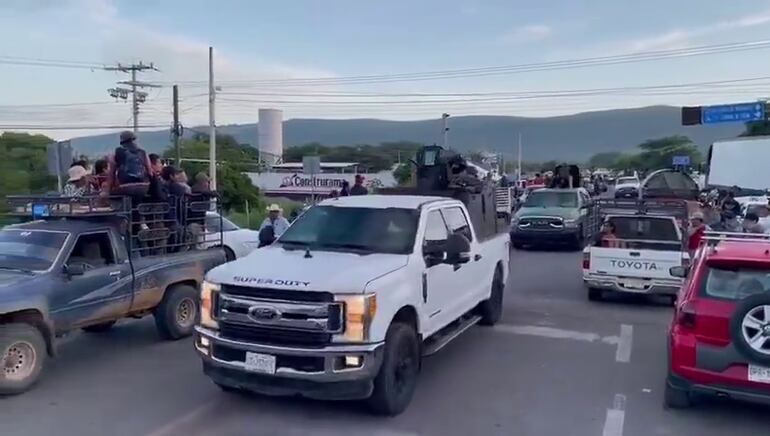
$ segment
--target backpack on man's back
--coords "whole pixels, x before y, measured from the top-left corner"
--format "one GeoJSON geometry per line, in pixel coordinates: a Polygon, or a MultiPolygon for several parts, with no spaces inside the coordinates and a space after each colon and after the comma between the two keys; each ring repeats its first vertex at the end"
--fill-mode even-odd
{"type": "Polygon", "coordinates": [[[136,147],[118,147],[115,151],[115,160],[117,164],[117,179],[120,184],[140,183],[149,181],[147,170],[145,163],[147,158],[143,149],[136,147]]]}

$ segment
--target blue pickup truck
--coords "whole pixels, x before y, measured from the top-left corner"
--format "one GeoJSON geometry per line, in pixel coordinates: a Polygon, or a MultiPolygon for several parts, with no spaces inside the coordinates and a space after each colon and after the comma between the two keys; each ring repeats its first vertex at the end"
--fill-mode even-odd
{"type": "Polygon", "coordinates": [[[109,209],[61,207],[50,199],[45,199],[44,214],[32,199],[22,206],[19,216],[34,208],[35,220],[7,226],[0,230],[0,395],[17,394],[30,389],[40,376],[47,359],[56,355],[56,339],[76,329],[92,332],[102,332],[110,329],[120,319],[153,315],[160,337],[173,340],[191,335],[199,313],[198,287],[208,270],[225,262],[225,252],[220,248],[201,249],[202,244],[190,243],[168,244],[170,226],[160,225],[162,218],[153,224],[149,217],[167,217],[167,212],[150,209],[132,216],[142,218],[141,225],[132,224],[131,214],[109,209]],[[128,231],[133,228],[140,229],[134,234],[128,231]]]}

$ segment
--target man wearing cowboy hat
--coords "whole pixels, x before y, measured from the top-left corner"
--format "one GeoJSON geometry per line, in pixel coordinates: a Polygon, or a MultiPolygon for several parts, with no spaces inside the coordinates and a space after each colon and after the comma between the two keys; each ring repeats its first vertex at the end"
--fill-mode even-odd
{"type": "Polygon", "coordinates": [[[290,224],[286,218],[282,216],[282,208],[277,204],[271,204],[267,209],[268,215],[265,219],[260,227],[260,231],[269,226],[273,227],[274,237],[276,238],[280,237],[288,228],[290,224]]]}
{"type": "Polygon", "coordinates": [[[69,178],[63,188],[63,195],[66,197],[81,197],[89,193],[89,188],[88,181],[89,175],[87,170],[82,165],[73,165],[68,171],[69,178]]]}

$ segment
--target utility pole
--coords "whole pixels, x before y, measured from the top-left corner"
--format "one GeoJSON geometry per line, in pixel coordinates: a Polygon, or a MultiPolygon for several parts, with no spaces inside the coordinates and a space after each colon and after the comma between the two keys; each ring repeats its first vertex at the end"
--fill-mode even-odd
{"type": "Polygon", "coordinates": [[[138,64],[123,65],[119,63],[115,66],[103,68],[107,71],[116,71],[130,74],[130,81],[120,81],[116,83],[119,85],[129,85],[130,89],[118,87],[108,89],[109,95],[118,99],[127,100],[130,93],[131,95],[133,132],[138,132],[139,122],[138,124],[139,108],[139,104],[145,103],[148,93],[139,90],[139,88],[157,88],[161,86],[145,82],[137,81],[137,72],[141,72],[149,70],[158,71],[155,67],[153,63],[145,64],[140,61],[138,64]]]}
{"type": "Polygon", "coordinates": [[[449,129],[448,124],[448,119],[451,115],[447,113],[443,113],[442,115],[443,125],[443,148],[447,150],[448,144],[448,133],[449,129]]]}
{"type": "Polygon", "coordinates": [[[216,166],[216,137],[215,114],[215,100],[216,92],[214,84],[213,50],[213,47],[209,47],[209,118],[210,136],[209,140],[210,146],[210,155],[209,153],[210,167],[209,174],[211,182],[210,188],[215,191],[217,187],[216,166]]]}
{"type": "Polygon", "coordinates": [[[181,127],[179,123],[179,110],[178,85],[174,84],[172,90],[173,88],[173,128],[172,133],[174,140],[175,153],[176,157],[175,165],[180,168],[181,156],[180,141],[181,131],[181,127]]]}
{"type": "Polygon", "coordinates": [[[521,180],[522,174],[522,136],[520,132],[518,135],[518,153],[517,176],[517,180],[521,180]]]}

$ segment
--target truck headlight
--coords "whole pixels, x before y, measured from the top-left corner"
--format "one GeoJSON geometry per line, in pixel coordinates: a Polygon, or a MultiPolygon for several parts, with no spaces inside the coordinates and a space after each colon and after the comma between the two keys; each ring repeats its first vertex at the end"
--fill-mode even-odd
{"type": "Polygon", "coordinates": [[[369,340],[369,330],[377,309],[376,294],[367,294],[365,295],[345,295],[337,296],[338,301],[344,302],[344,315],[345,327],[343,336],[346,341],[357,342],[363,342],[369,340]]]}
{"type": "Polygon", "coordinates": [[[215,303],[217,296],[217,292],[221,291],[221,285],[205,281],[201,284],[201,291],[200,295],[201,299],[201,315],[200,322],[202,326],[209,328],[218,329],[218,324],[214,317],[215,303]]]}
{"type": "Polygon", "coordinates": [[[574,219],[570,219],[572,220],[564,220],[564,226],[567,228],[577,228],[578,226],[578,220],[574,219]]]}

